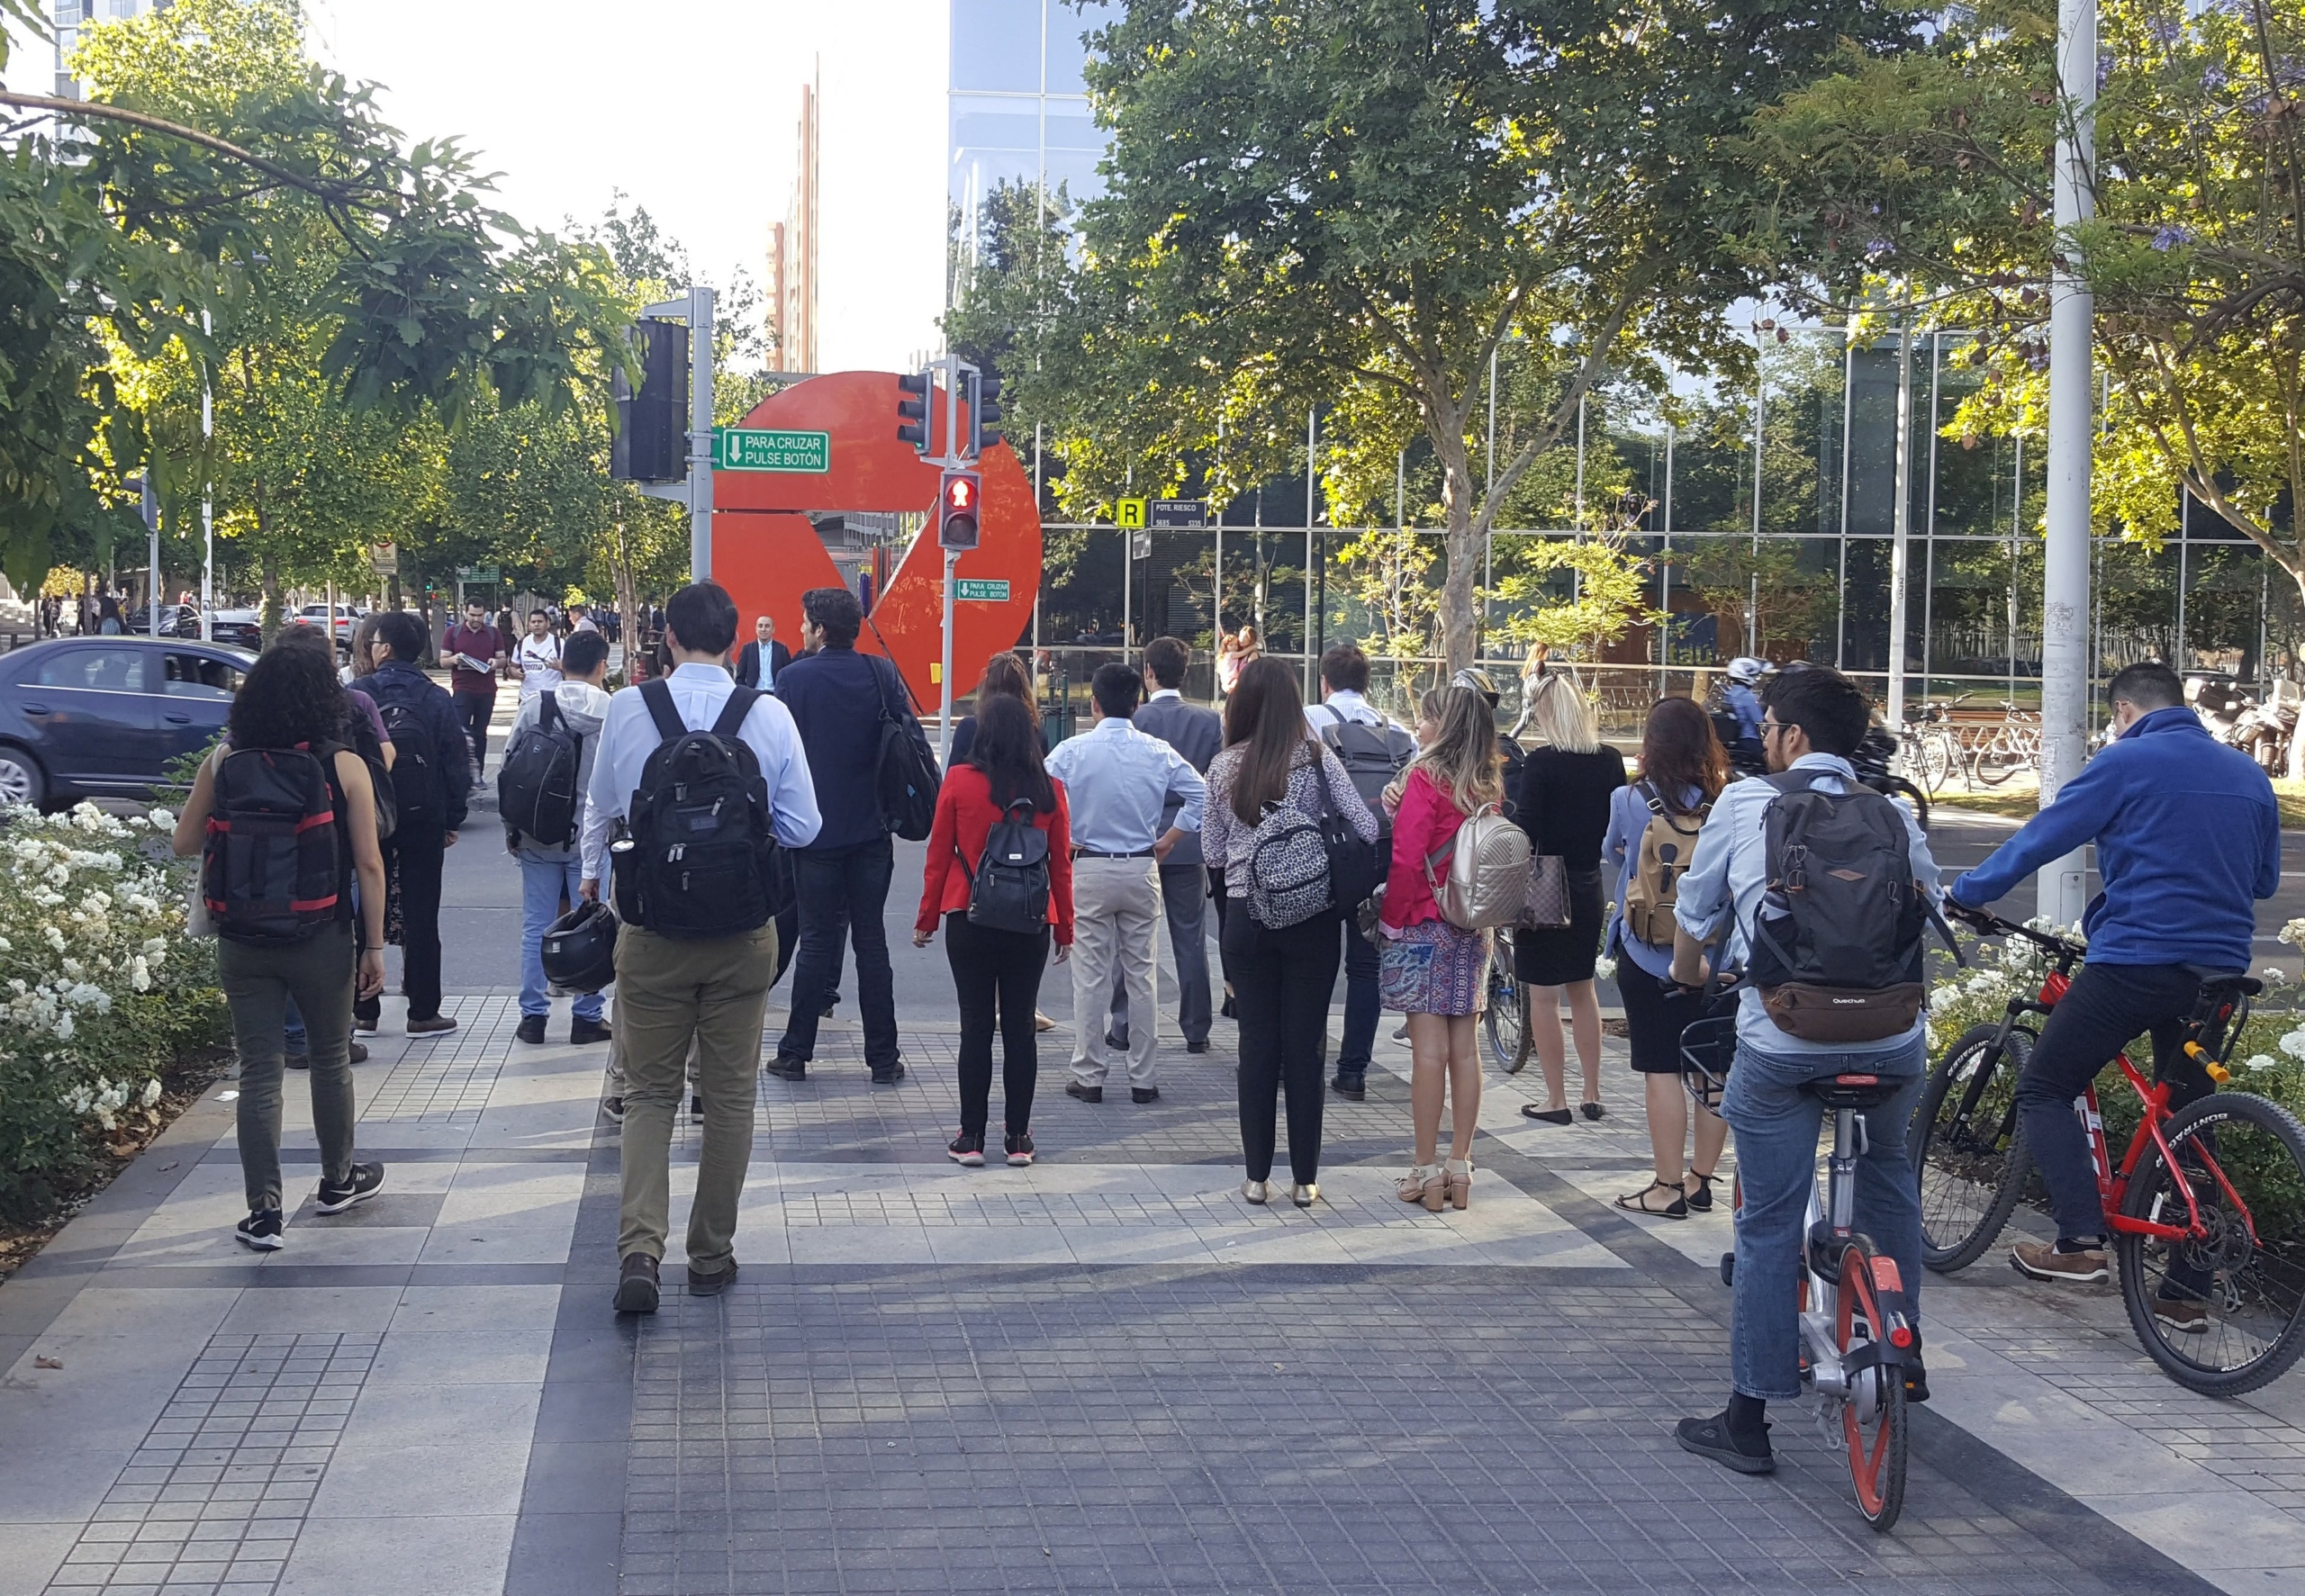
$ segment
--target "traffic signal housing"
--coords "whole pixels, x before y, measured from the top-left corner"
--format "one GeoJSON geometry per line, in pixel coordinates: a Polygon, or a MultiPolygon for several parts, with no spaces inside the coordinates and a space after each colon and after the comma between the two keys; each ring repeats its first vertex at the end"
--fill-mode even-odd
{"type": "Polygon", "coordinates": [[[938,544],[945,549],[962,552],[975,550],[980,545],[980,504],[981,493],[981,475],[975,471],[946,470],[942,474],[938,516],[938,544]]]}
{"type": "Polygon", "coordinates": [[[611,480],[647,482],[677,482],[687,476],[690,338],[687,326],[666,320],[644,319],[635,323],[632,334],[641,381],[637,392],[622,367],[612,374],[611,392],[619,422],[611,446],[611,480]]]}
{"type": "Polygon", "coordinates": [[[899,423],[896,432],[899,441],[911,445],[924,455],[930,452],[929,428],[931,378],[927,373],[899,375],[897,380],[901,394],[898,406],[899,423]]]}
{"type": "Polygon", "coordinates": [[[967,401],[970,418],[970,441],[966,453],[972,458],[979,457],[986,449],[1001,444],[1004,436],[994,426],[1000,419],[1001,411],[997,402],[1001,385],[999,377],[972,371],[967,379],[967,401]]]}

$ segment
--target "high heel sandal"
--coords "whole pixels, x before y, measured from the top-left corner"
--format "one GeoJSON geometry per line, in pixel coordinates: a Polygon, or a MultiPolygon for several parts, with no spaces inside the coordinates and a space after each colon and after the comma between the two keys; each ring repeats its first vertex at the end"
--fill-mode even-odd
{"type": "Polygon", "coordinates": [[[1689,1206],[1683,1188],[1677,1184],[1654,1179],[1650,1184],[1639,1192],[1620,1196],[1614,1199],[1615,1205],[1628,1212],[1650,1216],[1685,1219],[1688,1216],[1689,1206]],[[1671,1201],[1663,1207],[1651,1206],[1649,1202],[1651,1194],[1661,1191],[1672,1193],[1671,1201]]]}
{"type": "Polygon", "coordinates": [[[1430,1212],[1441,1212],[1446,1195],[1446,1177],[1442,1165],[1415,1165],[1397,1186],[1397,1195],[1406,1203],[1421,1204],[1430,1212]]]}
{"type": "Polygon", "coordinates": [[[1455,1210],[1463,1211],[1469,1207],[1472,1166],[1469,1160],[1451,1159],[1444,1162],[1443,1174],[1447,1200],[1455,1210]]]}

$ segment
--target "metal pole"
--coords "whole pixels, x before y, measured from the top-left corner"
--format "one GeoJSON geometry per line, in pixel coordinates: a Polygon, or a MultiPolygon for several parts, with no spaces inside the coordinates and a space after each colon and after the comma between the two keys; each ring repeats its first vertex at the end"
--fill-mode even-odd
{"type": "MultiPolygon", "coordinates": [[[[2068,249],[2052,256],[2047,525],[2044,569],[2041,805],[2047,806],[2082,767],[2085,748],[2086,645],[2090,589],[2090,486],[2093,433],[2093,297],[2068,249]]],[[[2054,221],[2062,237],[2093,213],[2093,112],[2098,61],[2096,0],[2059,0],[2058,63],[2065,120],[2055,153],[2054,221]]],[[[2036,886],[2040,910],[2063,925],[2079,923],[2084,905],[2083,858],[2077,851],[2044,867],[2036,886]]]]}
{"type": "Polygon", "coordinates": [[[954,573],[960,555],[958,550],[945,550],[942,642],[939,767],[949,766],[954,725],[954,636],[955,596],[956,589],[954,573]]]}
{"type": "Polygon", "coordinates": [[[2022,470],[2022,437],[2020,434],[2013,439],[2012,511],[2010,549],[2011,562],[2007,620],[2007,694],[2013,707],[2017,668],[2017,627],[2020,604],[2019,591],[2021,583],[2020,559],[2022,470]]]}
{"type": "Polygon", "coordinates": [[[1939,441],[1942,330],[1931,331],[1931,397],[1930,442],[1930,469],[1925,529],[1926,537],[1922,657],[1922,695],[1925,700],[1930,692],[1929,679],[1932,658],[1933,627],[1933,565],[1939,464],[1939,441]]]}
{"type": "MultiPolygon", "coordinates": [[[[202,421],[203,478],[203,560],[200,626],[203,641],[212,641],[214,555],[212,516],[212,487],[205,473],[209,471],[212,434],[212,394],[204,356],[203,362],[202,421]]],[[[202,312],[203,333],[212,333],[211,312],[204,306],[202,312]]]]}
{"type": "MultiPolygon", "coordinates": [[[[954,637],[955,621],[956,569],[960,551],[946,549],[944,561],[941,658],[939,764],[948,764],[954,721],[954,637]]],[[[945,447],[941,464],[949,468],[960,465],[958,413],[962,392],[961,363],[957,353],[948,350],[945,361],[946,379],[945,395],[945,447]]],[[[933,426],[934,383],[927,400],[931,408],[929,425],[933,426]]]]}
{"type": "Polygon", "coordinates": [[[714,391],[712,356],[714,292],[710,287],[692,285],[689,291],[689,320],[692,351],[692,426],[689,441],[689,482],[691,517],[691,581],[710,581],[712,569],[711,539],[714,391]]]}
{"type": "Polygon", "coordinates": [[[1900,335],[1895,445],[1896,448],[1890,597],[1887,722],[1893,732],[1902,732],[1906,720],[1905,649],[1908,602],[1912,447],[1911,385],[1912,332],[1909,313],[1900,335]]]}
{"type": "Polygon", "coordinates": [[[1852,479],[1853,378],[1854,338],[1856,311],[1852,309],[1844,329],[1844,414],[1840,442],[1841,461],[1839,515],[1839,558],[1837,589],[1836,668],[1845,665],[1849,530],[1849,500],[1852,479]]]}
{"type": "Polygon", "coordinates": [[[1494,503],[1495,464],[1497,405],[1498,350],[1493,347],[1489,365],[1489,383],[1484,508],[1487,519],[1483,537],[1483,596],[1480,633],[1477,654],[1485,649],[1487,624],[1494,597],[1494,540],[1496,512],[1494,503]]]}
{"type": "Polygon", "coordinates": [[[1766,347],[1758,329],[1755,329],[1757,346],[1754,449],[1754,480],[1752,495],[1752,549],[1753,567],[1749,574],[1745,644],[1748,654],[1758,655],[1760,652],[1758,621],[1758,564],[1762,527],[1762,475],[1765,406],[1765,377],[1761,365],[1766,347]]]}
{"type": "MultiPolygon", "coordinates": [[[[1666,433],[1665,473],[1661,503],[1662,532],[1660,574],[1659,663],[1660,667],[1670,667],[1670,548],[1675,428],[1668,422],[1666,433]]],[[[1664,681],[1661,674],[1659,681],[1659,696],[1663,695],[1664,681]]]]}
{"type": "Polygon", "coordinates": [[[1313,695],[1314,661],[1311,647],[1314,595],[1313,571],[1313,529],[1315,514],[1317,424],[1316,410],[1308,406],[1307,436],[1307,458],[1305,547],[1306,619],[1303,645],[1304,651],[1303,690],[1308,702],[1313,695]]]}
{"type": "Polygon", "coordinates": [[[1586,453],[1586,395],[1580,392],[1577,419],[1577,446],[1574,498],[1575,534],[1580,537],[1585,526],[1586,509],[1585,494],[1586,453]]]}

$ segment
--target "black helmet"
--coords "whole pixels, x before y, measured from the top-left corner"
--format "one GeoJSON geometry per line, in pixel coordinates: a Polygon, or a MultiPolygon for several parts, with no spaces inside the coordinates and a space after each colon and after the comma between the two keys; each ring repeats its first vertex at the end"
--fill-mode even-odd
{"type": "Polygon", "coordinates": [[[614,956],[619,924],[605,905],[591,901],[581,903],[549,927],[541,940],[540,960],[548,983],[556,991],[591,994],[599,992],[615,979],[614,956]]]}

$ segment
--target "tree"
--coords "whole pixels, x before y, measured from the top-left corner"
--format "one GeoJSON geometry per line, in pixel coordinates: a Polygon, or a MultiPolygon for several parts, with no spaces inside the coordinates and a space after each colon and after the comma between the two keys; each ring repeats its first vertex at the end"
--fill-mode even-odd
{"type": "Polygon", "coordinates": [[[1657,359],[1738,365],[1718,311],[1760,283],[1711,221],[1742,178],[1717,152],[1754,108],[1807,79],[1846,36],[1883,50],[1904,41],[1904,14],[1863,0],[1834,0],[1794,11],[1743,0],[1724,6],[1652,0],[1635,7],[1466,0],[1132,0],[1095,40],[1088,77],[1110,140],[1107,194],[1082,206],[1077,257],[1040,255],[1033,297],[1040,322],[1014,321],[1017,412],[1053,428],[1075,504],[1114,495],[1126,466],[1146,476],[1205,472],[1220,493],[1277,473],[1309,406],[1333,410],[1343,436],[1390,463],[1411,431],[1422,434],[1438,461],[1446,542],[1440,629],[1451,667],[1472,658],[1479,541],[1522,474],[1574,425],[1579,397],[1608,370],[1662,384],[1657,359]],[[1490,357],[1503,345],[1518,375],[1520,444],[1484,492],[1478,471],[1490,357]]]}

